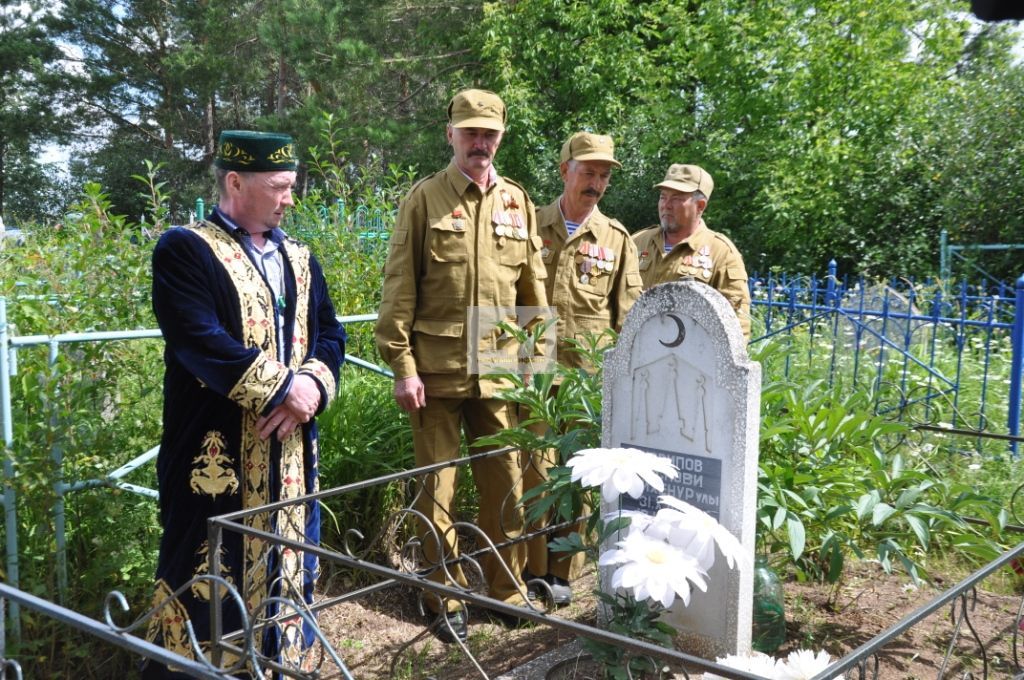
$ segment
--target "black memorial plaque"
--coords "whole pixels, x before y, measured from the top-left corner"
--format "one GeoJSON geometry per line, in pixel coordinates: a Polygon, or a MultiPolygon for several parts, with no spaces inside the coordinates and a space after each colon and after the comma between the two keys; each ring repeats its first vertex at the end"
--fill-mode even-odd
{"type": "Polygon", "coordinates": [[[665,480],[665,492],[659,493],[648,486],[640,498],[635,500],[627,495],[622,498],[622,509],[627,510],[634,510],[654,515],[659,508],[658,499],[659,495],[669,495],[684,501],[704,511],[718,521],[721,503],[721,460],[669,451],[630,443],[622,443],[622,447],[633,448],[653,453],[669,459],[678,469],[679,475],[676,480],[665,480]]]}

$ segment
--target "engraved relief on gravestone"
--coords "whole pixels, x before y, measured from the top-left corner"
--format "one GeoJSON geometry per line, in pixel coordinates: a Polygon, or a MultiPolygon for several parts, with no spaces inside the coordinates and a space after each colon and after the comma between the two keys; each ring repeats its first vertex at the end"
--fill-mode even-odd
{"type": "MultiPolygon", "coordinates": [[[[666,493],[702,509],[732,532],[753,557],[754,546],[760,389],[760,366],[749,360],[740,326],[730,305],[715,289],[689,279],[656,287],[644,293],[628,315],[616,347],[605,355],[602,446],[638,448],[668,457],[679,470],[679,479],[666,482],[666,493]]],[[[750,650],[753,570],[729,570],[721,556],[709,574],[707,593],[694,590],[689,607],[677,600],[665,620],[680,631],[682,651],[708,657],[750,650]]],[[[656,513],[660,494],[649,489],[637,502],[626,497],[621,507],[656,513]]],[[[610,506],[601,508],[606,513],[616,509],[610,506]]]]}

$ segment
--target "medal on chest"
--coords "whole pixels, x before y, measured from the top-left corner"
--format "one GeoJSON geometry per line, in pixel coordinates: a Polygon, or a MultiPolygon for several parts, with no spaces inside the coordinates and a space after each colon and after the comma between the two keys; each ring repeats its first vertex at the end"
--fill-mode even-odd
{"type": "Polygon", "coordinates": [[[463,231],[465,228],[465,222],[463,218],[463,214],[461,208],[456,208],[451,212],[452,222],[451,220],[452,229],[456,231],[463,231]]]}
{"type": "Polygon", "coordinates": [[[595,243],[584,242],[579,245],[575,258],[580,274],[579,279],[580,283],[586,285],[604,273],[610,273],[614,267],[614,254],[610,248],[603,247],[595,243]]]}
{"type": "Polygon", "coordinates": [[[693,266],[697,268],[703,276],[705,278],[710,278],[713,267],[713,262],[710,256],[710,247],[707,245],[703,245],[697,252],[693,259],[693,266]]]}
{"type": "Polygon", "coordinates": [[[528,235],[524,218],[518,211],[519,205],[511,194],[504,189],[499,192],[502,207],[493,211],[492,216],[492,222],[495,235],[500,238],[505,237],[523,241],[527,239],[528,235]]]}

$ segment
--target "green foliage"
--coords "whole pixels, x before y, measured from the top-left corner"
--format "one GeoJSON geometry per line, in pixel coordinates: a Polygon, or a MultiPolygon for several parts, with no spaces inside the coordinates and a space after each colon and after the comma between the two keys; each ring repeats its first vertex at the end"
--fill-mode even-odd
{"type": "MultiPolygon", "coordinates": [[[[530,380],[514,374],[500,376],[512,384],[500,396],[523,407],[521,412],[527,414],[516,427],[479,440],[479,444],[491,446],[513,446],[524,452],[557,451],[558,464],[550,469],[548,480],[525,492],[521,501],[526,508],[528,523],[536,523],[553,510],[552,519],[557,522],[575,519],[583,513],[585,507],[596,507],[589,498],[590,494],[571,481],[566,462],[578,451],[600,445],[603,353],[610,342],[614,344],[615,332],[609,329],[599,336],[589,334],[581,340],[567,339],[570,349],[580,355],[592,371],[555,364],[553,372],[533,375],[530,380]]],[[[577,534],[573,534],[569,544],[562,543],[562,551],[570,550],[569,545],[585,549],[577,534]]],[[[525,343],[529,335],[527,331],[510,329],[520,344],[525,343]]],[[[534,343],[543,335],[546,328],[539,326],[532,329],[534,343]]],[[[597,516],[591,515],[588,533],[593,531],[597,516]]]]}
{"type": "MultiPolygon", "coordinates": [[[[640,602],[628,595],[597,592],[599,599],[611,612],[608,625],[609,631],[625,637],[655,644],[671,649],[676,631],[669,625],[659,620],[665,610],[647,600],[640,602]]],[[[604,665],[606,677],[618,680],[640,677],[662,677],[660,672],[663,665],[651,657],[637,656],[617,646],[582,638],[583,647],[598,662],[604,665]]]]}
{"type": "MultiPolygon", "coordinates": [[[[898,565],[915,581],[927,578],[926,556],[956,550],[976,562],[992,559],[999,551],[998,538],[1006,517],[998,499],[978,493],[974,488],[938,475],[921,457],[908,456],[904,446],[910,427],[874,414],[875,397],[869,389],[848,387],[839,382],[830,387],[810,373],[803,385],[767,378],[763,389],[757,520],[760,545],[768,554],[786,553],[801,577],[837,582],[842,578],[844,564],[851,556],[876,558],[888,572],[898,565]],[[989,531],[967,523],[965,517],[989,518],[989,531]]],[[[768,345],[758,356],[771,366],[770,353],[782,351],[779,345],[768,345]]]]}
{"type": "Polygon", "coordinates": [[[9,223],[16,224],[35,216],[53,215],[57,178],[47,178],[37,157],[44,141],[65,139],[65,129],[57,104],[60,90],[67,87],[70,79],[59,63],[63,55],[47,27],[49,7],[45,3],[26,2],[22,3],[4,3],[0,12],[0,215],[6,215],[9,223]]]}
{"type": "MultiPolygon", "coordinates": [[[[17,464],[14,485],[18,500],[20,587],[50,600],[59,593],[53,513],[57,500],[54,481],[73,482],[99,479],[152,447],[158,441],[161,397],[157,378],[162,372],[162,343],[156,340],[62,344],[52,363],[44,346],[20,348],[17,354],[17,374],[12,378],[13,446],[6,454],[17,464]]],[[[8,316],[16,335],[154,327],[148,303],[150,242],[137,226],[110,212],[109,198],[91,184],[75,208],[77,216],[58,230],[29,229],[26,245],[0,250],[0,294],[8,299],[8,316]]],[[[114,490],[74,492],[66,495],[68,588],[65,605],[98,617],[106,591],[121,589],[132,602],[147,602],[159,536],[154,502],[114,490]]],[[[30,663],[25,670],[34,677],[76,675],[91,664],[89,642],[65,632],[52,620],[30,614],[23,622],[23,648],[17,651],[30,663]]],[[[152,488],[156,482],[152,467],[139,470],[129,481],[152,488]]],[[[96,669],[127,664],[124,655],[106,655],[96,669]]]]}
{"type": "MultiPolygon", "coordinates": [[[[318,418],[321,457],[320,472],[321,488],[340,487],[408,469],[414,466],[411,432],[407,415],[401,412],[391,394],[392,380],[347,365],[339,384],[339,392],[333,405],[318,418]]],[[[327,499],[328,517],[324,527],[323,543],[340,550],[347,530],[358,529],[368,541],[385,525],[391,512],[406,502],[401,485],[377,485],[327,499]]]]}
{"type": "MultiPolygon", "coordinates": [[[[657,222],[655,184],[671,162],[700,162],[717,180],[707,222],[735,239],[752,270],[820,271],[834,257],[845,272],[933,274],[938,232],[947,228],[953,243],[1022,242],[1024,179],[1017,170],[1024,161],[1019,104],[1024,94],[1024,65],[1013,58],[1013,26],[969,22],[959,0],[930,0],[914,3],[789,0],[775,3],[600,0],[583,4],[550,1],[424,5],[397,0],[366,4],[287,0],[270,6],[220,0],[199,3],[69,0],[57,17],[4,25],[5,66],[0,111],[21,117],[0,128],[10,132],[21,214],[37,210],[26,189],[36,184],[35,144],[66,132],[107,135],[73,166],[74,182],[100,181],[119,212],[137,216],[144,207],[128,177],[140,172],[139,157],[165,163],[172,214],[183,215],[193,199],[210,189],[206,172],[219,131],[229,127],[290,130],[312,171],[300,180],[304,194],[322,182],[305,150],[319,141],[325,114],[334,119],[338,167],[351,184],[359,167],[378,177],[394,165],[432,171],[448,161],[443,130],[445,103],[459,87],[479,85],[501,93],[509,107],[508,129],[497,164],[503,173],[523,182],[539,204],[559,194],[558,149],[568,135],[582,128],[614,135],[623,165],[601,207],[635,230],[657,222]],[[74,70],[53,68],[59,42],[83,50],[74,70]],[[67,102],[68,124],[53,126],[53,97],[67,102]]],[[[1013,256],[987,251],[980,262],[997,276],[1019,275],[1013,256]]]]}

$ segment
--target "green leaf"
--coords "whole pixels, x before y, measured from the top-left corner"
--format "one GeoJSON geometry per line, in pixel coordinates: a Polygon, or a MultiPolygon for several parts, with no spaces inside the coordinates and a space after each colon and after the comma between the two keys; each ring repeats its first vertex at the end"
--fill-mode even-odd
{"type": "Polygon", "coordinates": [[[869,513],[873,512],[875,506],[880,500],[878,492],[875,489],[870,492],[863,494],[859,498],[855,507],[857,519],[862,521],[869,513]]]}
{"type": "Polygon", "coordinates": [[[926,552],[929,548],[930,544],[930,530],[927,521],[917,515],[911,514],[906,514],[905,518],[916,537],[919,544],[926,552]]]}
{"type": "Polygon", "coordinates": [[[803,553],[805,545],[805,528],[803,522],[795,515],[791,514],[787,519],[787,533],[789,540],[790,553],[793,560],[798,560],[803,553]]]}
{"type": "Polygon", "coordinates": [[[886,503],[879,502],[873,507],[872,524],[875,526],[880,526],[890,517],[896,512],[895,508],[886,503]]]}

